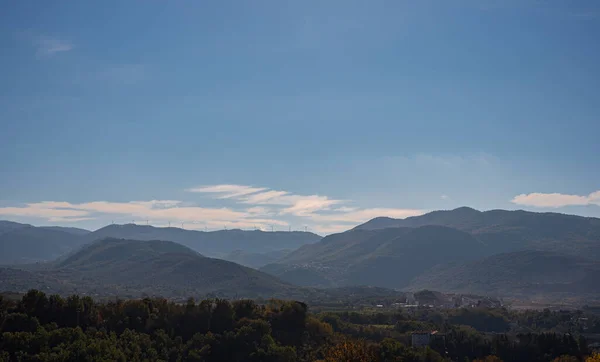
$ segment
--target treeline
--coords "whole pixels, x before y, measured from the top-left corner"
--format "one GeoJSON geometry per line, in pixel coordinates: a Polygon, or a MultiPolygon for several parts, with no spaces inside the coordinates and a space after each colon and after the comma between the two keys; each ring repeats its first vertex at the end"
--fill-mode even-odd
{"type": "Polygon", "coordinates": [[[179,304],[162,299],[133,300],[96,303],[89,297],[71,296],[65,299],[55,295],[49,296],[33,289],[16,302],[0,298],[0,361],[274,361],[324,361],[328,362],[349,361],[365,362],[418,361],[470,361],[478,359],[490,361],[552,361],[559,357],[564,361],[584,361],[588,354],[585,339],[552,333],[524,334],[515,337],[502,334],[490,336],[462,326],[443,325],[445,337],[424,348],[410,348],[410,332],[416,328],[436,326],[435,321],[422,321],[420,316],[393,314],[331,313],[315,315],[309,314],[307,305],[301,302],[272,300],[262,305],[250,300],[236,300],[210,299],[179,304]]]}
{"type": "MultiPolygon", "coordinates": [[[[570,333],[545,332],[541,333],[485,333],[487,329],[507,329],[508,323],[499,310],[467,309],[436,311],[429,308],[408,313],[399,312],[389,313],[330,312],[319,315],[319,319],[331,325],[335,332],[356,338],[364,338],[380,343],[380,346],[389,345],[392,340],[400,345],[410,345],[412,332],[418,330],[439,330],[443,335],[443,339],[435,339],[429,347],[451,361],[477,360],[492,356],[498,360],[515,361],[551,361],[568,356],[574,361],[582,361],[591,354],[584,337],[570,333]]],[[[545,315],[545,312],[528,312],[528,315],[535,314],[545,315]]],[[[548,315],[554,317],[553,312],[548,315]]]]}

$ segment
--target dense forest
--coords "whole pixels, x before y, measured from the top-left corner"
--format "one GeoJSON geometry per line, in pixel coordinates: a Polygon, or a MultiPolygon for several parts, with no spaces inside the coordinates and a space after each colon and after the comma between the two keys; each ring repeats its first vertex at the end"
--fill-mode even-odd
{"type": "MultiPolygon", "coordinates": [[[[5,361],[471,361],[596,361],[587,341],[577,330],[580,326],[572,321],[583,319],[580,312],[562,313],[546,311],[511,314],[505,310],[463,309],[448,311],[419,310],[411,313],[399,311],[378,312],[330,311],[312,314],[305,303],[294,301],[271,300],[260,304],[251,300],[208,299],[197,302],[191,299],[184,303],[176,303],[163,299],[120,300],[98,303],[88,296],[73,295],[67,298],[31,290],[20,299],[0,298],[0,360],[5,361]],[[425,347],[411,347],[411,333],[417,330],[440,330],[440,337],[425,347]],[[508,315],[529,331],[522,333],[510,333],[512,321],[508,315]]],[[[591,328],[600,327],[594,319],[591,328]]]]}

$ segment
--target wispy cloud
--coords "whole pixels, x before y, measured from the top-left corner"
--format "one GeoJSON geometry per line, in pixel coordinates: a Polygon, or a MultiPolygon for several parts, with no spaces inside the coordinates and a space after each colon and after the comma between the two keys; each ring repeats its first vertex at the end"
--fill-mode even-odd
{"type": "Polygon", "coordinates": [[[274,225],[286,226],[287,222],[268,218],[263,214],[252,213],[245,210],[234,210],[227,208],[207,208],[196,206],[184,206],[183,202],[174,200],[151,200],[147,201],[116,202],[98,201],[76,204],[65,202],[48,201],[32,203],[17,207],[0,207],[0,215],[42,218],[48,221],[65,222],[74,222],[108,216],[120,218],[134,219],[145,222],[149,219],[153,224],[186,223],[188,227],[194,224],[198,227],[222,228],[224,226],[246,228],[274,225]]]}
{"type": "Polygon", "coordinates": [[[264,187],[257,187],[238,185],[213,185],[211,186],[202,186],[189,189],[192,192],[197,192],[216,195],[214,197],[232,199],[242,204],[261,205],[277,205],[283,207],[278,212],[283,215],[288,214],[299,216],[305,216],[314,212],[322,210],[329,210],[332,205],[339,204],[344,201],[331,199],[326,196],[314,195],[302,195],[296,194],[286,191],[271,190],[264,187]]]}
{"type": "Polygon", "coordinates": [[[8,216],[29,217],[41,217],[46,219],[49,221],[59,219],[65,221],[70,219],[89,215],[88,211],[69,208],[65,208],[63,203],[54,202],[50,203],[41,202],[43,203],[33,203],[20,207],[6,207],[0,208],[0,215],[8,216]]]}
{"type": "Polygon", "coordinates": [[[239,204],[255,206],[247,210],[268,211],[269,215],[290,216],[301,218],[306,224],[310,224],[317,231],[327,233],[334,231],[343,231],[375,217],[384,216],[402,218],[424,214],[425,210],[415,209],[375,208],[362,208],[346,205],[352,201],[335,199],[322,195],[300,195],[288,191],[272,190],[265,187],[260,187],[237,185],[212,185],[210,186],[202,186],[190,189],[187,191],[205,193],[214,198],[221,199],[225,197],[239,204]],[[259,205],[269,205],[268,209],[259,205]]]}
{"type": "Polygon", "coordinates": [[[600,205],[600,189],[587,195],[579,195],[555,193],[539,193],[521,194],[514,197],[510,202],[520,205],[530,206],[544,208],[557,208],[567,206],[600,205]]]}
{"type": "Polygon", "coordinates": [[[186,191],[190,192],[203,193],[207,193],[218,194],[222,198],[236,198],[255,193],[267,190],[266,188],[261,188],[239,185],[235,185],[226,184],[222,185],[203,186],[187,189],[186,191]]]}
{"type": "Polygon", "coordinates": [[[67,40],[49,36],[43,35],[32,36],[33,41],[33,45],[37,48],[36,54],[39,56],[51,56],[57,53],[71,51],[74,47],[73,43],[67,40]]]}
{"type": "Polygon", "coordinates": [[[425,210],[413,209],[379,208],[360,208],[348,200],[335,199],[322,195],[306,195],[260,187],[230,184],[193,187],[185,191],[195,193],[200,193],[227,207],[205,207],[178,200],[149,200],[122,202],[98,201],[79,203],[72,203],[64,201],[44,201],[14,206],[0,207],[0,216],[8,216],[24,218],[38,218],[49,222],[68,223],[97,219],[99,221],[116,220],[122,222],[134,221],[165,226],[171,223],[188,229],[219,228],[258,228],[269,231],[273,226],[287,230],[292,224],[297,229],[307,229],[321,233],[327,233],[344,231],[375,217],[384,216],[402,218],[423,214],[425,210]]]}

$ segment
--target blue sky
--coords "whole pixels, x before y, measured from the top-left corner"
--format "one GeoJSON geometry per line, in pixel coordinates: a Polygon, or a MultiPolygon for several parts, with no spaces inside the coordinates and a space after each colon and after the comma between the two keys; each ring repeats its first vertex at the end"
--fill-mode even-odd
{"type": "Polygon", "coordinates": [[[600,3],[596,1],[461,0],[451,1],[264,1],[43,1],[9,2],[0,13],[0,218],[24,222],[96,228],[110,222],[184,223],[186,228],[307,228],[323,234],[344,230],[378,215],[400,217],[466,205],[484,210],[497,208],[563,212],[600,217],[600,3]]]}

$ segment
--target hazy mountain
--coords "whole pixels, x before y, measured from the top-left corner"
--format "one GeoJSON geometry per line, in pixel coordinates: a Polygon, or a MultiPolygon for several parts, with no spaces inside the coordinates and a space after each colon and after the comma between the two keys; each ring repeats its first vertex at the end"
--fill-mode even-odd
{"type": "Polygon", "coordinates": [[[108,237],[138,240],[167,240],[179,243],[208,256],[223,257],[235,250],[239,250],[256,253],[262,253],[279,250],[296,249],[301,246],[319,241],[322,237],[309,232],[265,232],[257,230],[247,231],[238,229],[214,231],[209,232],[188,230],[173,227],[161,228],[144,225],[125,224],[127,225],[109,225],[82,237],[88,243],[108,237]]]}
{"type": "Polygon", "coordinates": [[[438,264],[450,261],[460,261],[473,260],[489,254],[486,246],[468,233],[447,227],[437,226],[425,226],[417,228],[394,228],[379,230],[353,230],[343,233],[328,236],[318,243],[305,246],[291,253],[276,264],[267,265],[261,269],[287,281],[302,285],[324,286],[337,285],[370,285],[383,287],[398,288],[406,286],[410,280],[422,272],[438,264]]]}
{"type": "Polygon", "coordinates": [[[228,254],[223,257],[223,259],[234,262],[239,264],[257,269],[268,264],[276,262],[284,257],[289,254],[292,250],[286,249],[284,250],[277,250],[260,253],[243,251],[244,250],[235,250],[228,254]]]}
{"type": "Polygon", "coordinates": [[[393,227],[417,227],[427,225],[437,225],[446,226],[469,232],[496,252],[507,252],[527,249],[551,251],[578,256],[600,258],[600,219],[555,213],[540,213],[521,211],[494,210],[482,212],[466,207],[446,211],[435,211],[421,216],[411,217],[404,219],[376,218],[354,228],[358,230],[374,230],[393,227]]]}
{"type": "Polygon", "coordinates": [[[313,243],[321,239],[317,234],[303,232],[273,232],[230,230],[225,230],[210,232],[194,231],[177,228],[161,228],[131,224],[125,225],[110,225],[93,232],[83,229],[51,226],[35,227],[31,225],[5,221],[0,221],[0,264],[17,264],[50,261],[62,256],[67,257],[84,245],[89,245],[95,241],[109,237],[136,240],[166,240],[177,242],[205,255],[217,257],[223,257],[230,253],[230,259],[242,261],[244,264],[258,267],[275,261],[285,254],[284,250],[292,250],[309,243],[313,243]]]}
{"type": "Polygon", "coordinates": [[[168,241],[147,241],[107,238],[88,245],[65,259],[43,271],[25,271],[5,268],[2,272],[6,277],[2,284],[26,289],[28,284],[60,293],[67,293],[77,291],[95,295],[138,296],[145,294],[175,297],[202,296],[211,293],[227,296],[239,296],[250,297],[283,295],[294,291],[295,288],[270,275],[227,261],[205,257],[190,249],[177,243],[168,241]]]}
{"type": "Polygon", "coordinates": [[[10,221],[0,220],[0,234],[2,234],[6,232],[14,231],[14,230],[26,227],[33,227],[32,225],[19,223],[10,221]]]}
{"type": "Polygon", "coordinates": [[[13,264],[26,263],[51,260],[81,246],[85,242],[81,238],[82,231],[75,231],[69,228],[61,228],[35,227],[30,225],[7,222],[3,221],[0,226],[0,264],[13,264]]]}
{"type": "Polygon", "coordinates": [[[558,294],[575,295],[596,294],[600,293],[600,262],[583,258],[542,251],[519,251],[517,252],[498,254],[472,262],[448,264],[435,267],[419,276],[412,281],[408,289],[419,290],[424,288],[448,292],[466,292],[504,296],[511,295],[516,296],[541,294],[545,295],[558,294]]]}
{"type": "Polygon", "coordinates": [[[465,207],[453,210],[432,212],[421,216],[404,219],[376,218],[347,232],[328,236],[316,244],[304,246],[286,256],[277,263],[260,268],[287,281],[302,285],[326,286],[335,285],[368,285],[397,288],[430,289],[457,292],[508,294],[537,294],[560,293],[581,295],[600,292],[600,284],[591,285],[600,277],[598,264],[589,260],[600,260],[600,219],[552,213],[495,210],[483,212],[465,207]]]}
{"type": "Polygon", "coordinates": [[[68,227],[48,226],[42,226],[37,228],[51,230],[56,230],[61,231],[75,235],[81,235],[79,236],[85,235],[91,233],[91,231],[89,230],[78,228],[72,227],[68,227]]]}
{"type": "MultiPolygon", "coordinates": [[[[54,268],[64,268],[92,270],[98,271],[104,270],[104,266],[108,264],[112,268],[122,264],[142,263],[166,255],[171,254],[189,257],[203,257],[202,255],[178,243],[167,241],[144,241],[107,238],[86,246],[64,259],[55,264],[54,268]]],[[[107,270],[111,273],[118,270],[107,270]]]]}

